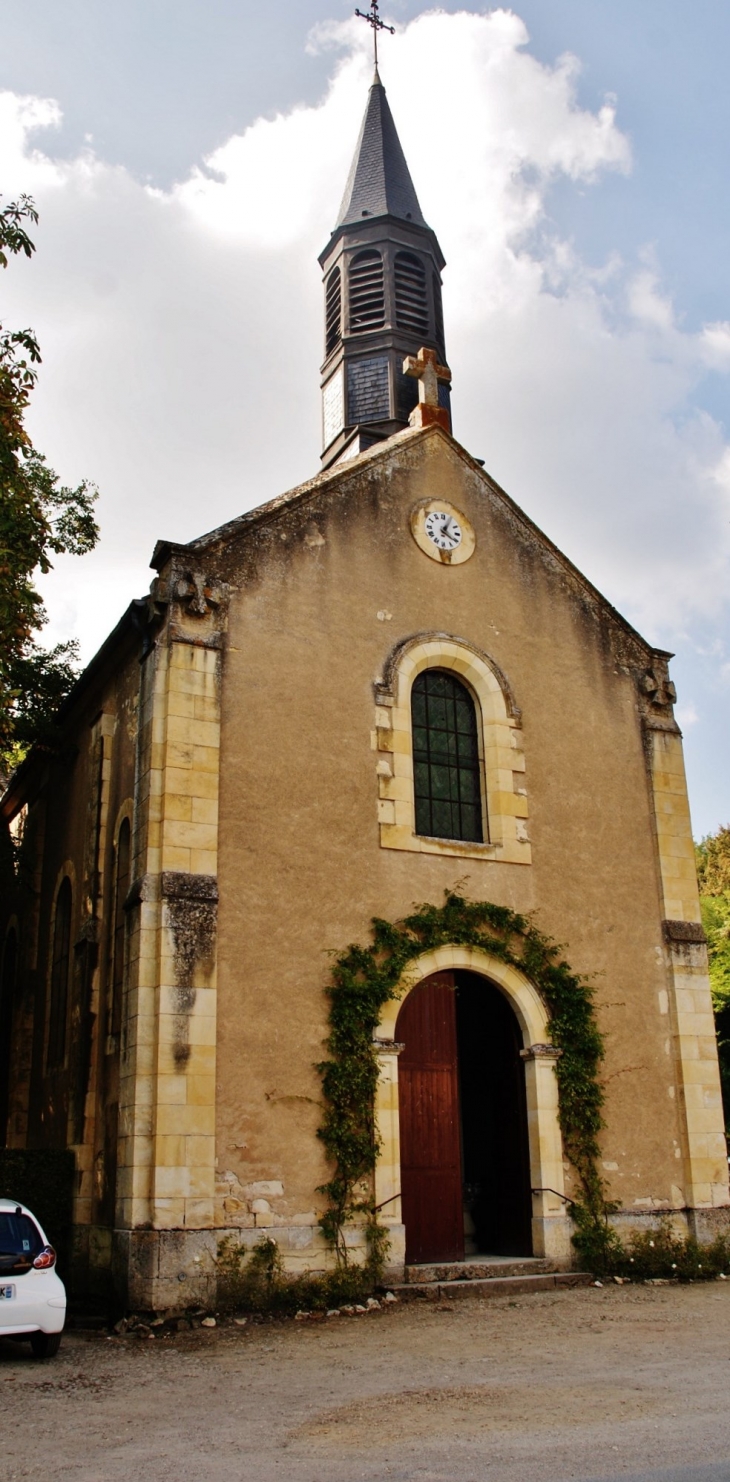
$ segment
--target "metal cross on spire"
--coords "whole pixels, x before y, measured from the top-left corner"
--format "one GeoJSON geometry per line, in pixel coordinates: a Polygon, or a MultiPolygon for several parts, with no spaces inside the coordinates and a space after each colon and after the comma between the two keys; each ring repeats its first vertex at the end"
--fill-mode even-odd
{"type": "Polygon", "coordinates": [[[365,20],[373,28],[374,57],[376,70],[378,65],[378,50],[377,39],[379,31],[386,30],[391,34],[395,34],[395,27],[386,24],[379,16],[379,0],[370,0],[370,12],[363,12],[357,8],[355,12],[356,16],[365,20]]]}

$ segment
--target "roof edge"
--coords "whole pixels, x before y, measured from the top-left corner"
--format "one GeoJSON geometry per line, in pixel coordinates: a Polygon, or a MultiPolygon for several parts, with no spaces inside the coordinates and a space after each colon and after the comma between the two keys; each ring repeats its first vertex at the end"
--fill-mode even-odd
{"type": "MultiPolygon", "coordinates": [[[[146,605],[145,599],[133,599],[119,620],[80,674],[56,713],[56,720],[63,725],[87,690],[100,674],[114,651],[124,640],[141,631],[140,612],[146,605]]],[[[10,777],[4,792],[0,797],[0,814],[7,819],[11,818],[22,804],[22,800],[13,805],[19,788],[31,777],[36,767],[51,754],[49,748],[34,745],[10,777]]]]}
{"type": "Polygon", "coordinates": [[[607,598],[486,470],[478,460],[452,436],[436,423],[424,428],[407,428],[362,453],[357,457],[319,473],[310,480],[241,515],[181,548],[187,551],[200,551],[231,533],[268,519],[330,483],[336,483],[348,477],[353,470],[368,462],[376,463],[389,457],[395,446],[411,445],[420,439],[439,438],[495,493],[501,498],[517,520],[540,540],[562,566],[590,596],[600,604],[626,632],[634,638],[648,654],[671,659],[675,653],[652,645],[607,598]]]}
{"type": "Polygon", "coordinates": [[[346,234],[350,235],[378,223],[393,224],[402,228],[409,234],[418,234],[426,237],[430,242],[441,273],[444,269],[447,261],[444,255],[434,229],[426,223],[422,224],[407,220],[388,212],[377,216],[371,216],[358,223],[340,224],[333,229],[327,244],[318,257],[317,261],[322,269],[340,238],[346,234]]]}

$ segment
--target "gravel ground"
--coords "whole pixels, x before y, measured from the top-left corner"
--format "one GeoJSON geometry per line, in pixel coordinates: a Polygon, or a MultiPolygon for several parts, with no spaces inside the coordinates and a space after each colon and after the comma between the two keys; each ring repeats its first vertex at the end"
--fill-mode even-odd
{"type": "Polygon", "coordinates": [[[527,1482],[627,1478],[667,1482],[730,1482],[730,1283],[702,1286],[585,1288],[498,1299],[395,1306],[365,1315],[310,1321],[218,1326],[154,1338],[68,1332],[56,1360],[33,1363],[27,1347],[0,1340],[0,1440],[4,1478],[85,1482],[274,1482],[527,1482]]]}

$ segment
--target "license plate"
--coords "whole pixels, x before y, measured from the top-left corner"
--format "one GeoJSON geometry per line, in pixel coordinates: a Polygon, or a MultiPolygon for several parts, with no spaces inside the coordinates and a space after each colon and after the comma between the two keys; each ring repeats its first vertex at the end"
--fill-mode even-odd
{"type": "Polygon", "coordinates": [[[0,1300],[12,1300],[15,1296],[15,1289],[13,1285],[2,1285],[0,1288],[0,1300]]]}

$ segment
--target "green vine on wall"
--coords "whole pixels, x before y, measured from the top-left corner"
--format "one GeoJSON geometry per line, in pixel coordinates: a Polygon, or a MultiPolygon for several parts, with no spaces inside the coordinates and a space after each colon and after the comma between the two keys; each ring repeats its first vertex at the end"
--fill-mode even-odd
{"type": "Polygon", "coordinates": [[[597,1075],[604,1043],[596,1022],[591,987],[574,974],[560,955],[560,949],[526,917],[490,902],[473,902],[447,890],[443,906],[423,905],[397,924],[374,918],[372,946],[351,945],[335,962],[328,994],[330,1000],[328,1058],[317,1067],[322,1079],[326,1115],[318,1133],[334,1169],[331,1180],[320,1188],[329,1204],[319,1223],[341,1266],[347,1264],[346,1226],[359,1216],[365,1219],[373,1272],[381,1266],[388,1243],[374,1203],[372,1180],[380,1145],[375,1122],[375,1095],[379,1072],[375,1036],[386,1001],[398,998],[405,970],[422,954],[444,945],[479,948],[522,972],[537,987],[548,1009],[550,1041],[563,1052],[556,1064],[559,1092],[559,1117],[565,1153],[577,1172],[583,1198],[573,1209],[580,1228],[607,1229],[603,1182],[598,1171],[599,1137],[603,1092],[597,1075]]]}

